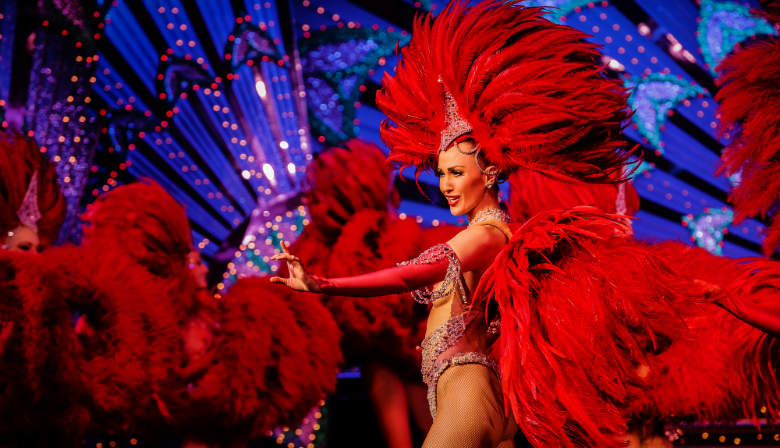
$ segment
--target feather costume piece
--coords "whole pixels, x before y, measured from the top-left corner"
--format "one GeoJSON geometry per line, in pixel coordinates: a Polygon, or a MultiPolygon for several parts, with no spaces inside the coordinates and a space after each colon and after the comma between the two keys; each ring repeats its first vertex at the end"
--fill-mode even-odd
{"type": "Polygon", "coordinates": [[[82,379],[79,362],[81,352],[69,307],[61,295],[57,294],[45,280],[46,257],[20,252],[0,251],[0,319],[2,326],[0,346],[0,438],[5,442],[13,441],[21,445],[30,444],[69,446],[77,447],[90,420],[87,391],[82,379]]]}
{"type": "Polygon", "coordinates": [[[84,230],[85,245],[93,244],[97,247],[107,244],[114,247],[119,241],[121,249],[144,266],[155,275],[166,278],[186,276],[186,256],[192,249],[192,240],[188,219],[184,208],[167,192],[157,183],[149,179],[145,179],[139,182],[121,186],[98,197],[96,201],[89,206],[83,217],[86,224],[84,230]]]}
{"type": "MultiPolygon", "coordinates": [[[[777,346],[761,332],[746,325],[710,302],[718,299],[710,282],[678,269],[679,246],[664,250],[624,237],[626,230],[618,215],[609,215],[588,206],[538,213],[514,232],[511,242],[487,271],[474,294],[478,304],[495,299],[502,317],[501,334],[496,346],[506,403],[529,440],[538,446],[618,446],[627,428],[626,422],[635,417],[732,419],[740,416],[763,398],[770,407],[777,403],[777,390],[772,388],[776,372],[771,364],[777,346]],[[746,408],[738,405],[750,394],[746,408]],[[729,330],[712,332],[720,324],[729,330]],[[733,369],[734,361],[746,368],[733,369]]],[[[765,298],[778,293],[776,282],[766,271],[748,280],[752,268],[744,268],[741,287],[723,286],[736,294],[767,289],[765,298]]],[[[738,265],[731,264],[724,272],[740,272],[738,265]]]]}
{"type": "Polygon", "coordinates": [[[42,217],[36,223],[40,241],[45,247],[56,241],[61,226],[65,218],[67,205],[58,185],[58,177],[54,166],[42,154],[34,141],[21,135],[9,135],[1,132],[0,137],[0,231],[3,235],[20,224],[20,220],[17,215],[34,174],[38,172],[37,205],[42,217]]]}
{"type": "Polygon", "coordinates": [[[331,317],[320,303],[319,297],[298,294],[260,278],[248,278],[237,281],[220,302],[219,327],[219,340],[216,344],[214,361],[200,375],[194,377],[182,404],[184,413],[189,405],[197,409],[209,409],[208,426],[202,427],[199,435],[206,440],[210,437],[217,441],[245,437],[259,437],[278,425],[297,425],[310,409],[335,388],[335,380],[341,358],[338,348],[339,333],[331,317]]]}
{"type": "Polygon", "coordinates": [[[418,171],[434,167],[446,125],[445,90],[454,98],[459,115],[468,125],[484,156],[502,172],[508,173],[519,167],[595,182],[622,180],[622,170],[627,159],[621,130],[629,115],[626,92],[619,81],[606,78],[597,62],[600,56],[597,45],[584,41],[587,35],[571,27],[555,24],[544,18],[544,8],[522,7],[515,2],[483,2],[471,7],[466,2],[454,1],[434,19],[430,15],[418,18],[414,23],[411,42],[401,50],[401,60],[394,75],[386,74],[376,98],[377,106],[390,118],[381,126],[381,137],[391,150],[388,159],[403,167],[416,166],[418,171]]]}
{"type": "Polygon", "coordinates": [[[721,120],[721,133],[731,133],[731,140],[722,153],[720,171],[729,174],[740,173],[740,182],[730,193],[730,200],[734,205],[737,219],[758,215],[770,220],[763,245],[764,253],[769,254],[780,248],[780,151],[780,87],[780,38],[774,36],[753,42],[725,58],[717,68],[721,75],[718,81],[721,87],[716,96],[721,120]]]}
{"type": "Polygon", "coordinates": [[[98,251],[93,248],[65,247],[47,250],[47,263],[43,280],[48,295],[65,301],[73,314],[78,317],[75,327],[78,334],[78,350],[72,354],[78,362],[80,378],[90,396],[91,430],[109,433],[126,431],[149,436],[166,426],[165,416],[159,410],[155,395],[175,382],[175,366],[183,363],[178,317],[170,298],[170,283],[152,275],[135,261],[118,251],[98,251]]]}

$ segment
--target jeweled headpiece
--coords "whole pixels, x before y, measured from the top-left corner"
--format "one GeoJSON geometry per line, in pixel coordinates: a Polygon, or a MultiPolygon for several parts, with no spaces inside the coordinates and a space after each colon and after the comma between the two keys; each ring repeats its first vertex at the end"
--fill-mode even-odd
{"type": "Polygon", "coordinates": [[[468,123],[458,112],[458,106],[452,94],[444,86],[444,116],[445,126],[441,133],[441,138],[438,152],[444,151],[457,139],[462,136],[472,132],[472,128],[468,123]]]}
{"type": "Polygon", "coordinates": [[[37,233],[38,231],[37,223],[43,217],[38,206],[38,172],[36,171],[32,176],[20,207],[16,213],[21,224],[32,229],[37,233]]]}
{"type": "Polygon", "coordinates": [[[439,151],[460,135],[469,131],[484,157],[501,172],[508,173],[521,166],[549,174],[600,182],[618,182],[627,157],[621,131],[628,119],[627,92],[619,80],[607,78],[596,62],[600,57],[596,44],[587,42],[584,32],[545,20],[543,8],[525,7],[511,1],[486,1],[470,7],[465,0],[456,0],[434,18],[430,15],[418,18],[414,24],[411,42],[400,51],[400,61],[395,71],[386,73],[376,99],[377,105],[389,118],[381,126],[381,137],[391,150],[388,159],[403,167],[415,166],[418,171],[435,167],[439,151]]]}

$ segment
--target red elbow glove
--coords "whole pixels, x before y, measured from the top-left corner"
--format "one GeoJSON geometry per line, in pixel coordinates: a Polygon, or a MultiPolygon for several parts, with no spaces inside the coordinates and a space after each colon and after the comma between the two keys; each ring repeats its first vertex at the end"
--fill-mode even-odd
{"type": "Polygon", "coordinates": [[[424,264],[411,264],[393,267],[361,275],[341,278],[330,278],[312,277],[317,284],[321,292],[325,294],[360,297],[371,297],[411,291],[433,284],[442,280],[447,272],[448,260],[444,258],[435,262],[424,264]]]}
{"type": "Polygon", "coordinates": [[[428,250],[415,259],[397,266],[357,276],[338,278],[322,278],[314,276],[312,278],[317,284],[321,292],[326,294],[361,297],[368,297],[379,296],[416,290],[443,280],[447,274],[450,263],[459,263],[452,250],[448,245],[440,244],[428,250]]]}

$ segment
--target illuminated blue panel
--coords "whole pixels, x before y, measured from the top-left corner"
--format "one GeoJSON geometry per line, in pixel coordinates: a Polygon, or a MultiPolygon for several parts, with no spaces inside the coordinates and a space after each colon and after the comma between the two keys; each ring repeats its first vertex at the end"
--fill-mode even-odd
{"type": "Polygon", "coordinates": [[[118,2],[118,4],[110,9],[106,19],[110,21],[110,26],[106,27],[105,33],[108,38],[137,73],[138,77],[146,86],[150,92],[155,92],[154,82],[158,65],[159,57],[153,46],[146,37],[146,33],[134,18],[126,2],[118,2]]]}
{"type": "Polygon", "coordinates": [[[699,16],[699,10],[694,2],[673,2],[643,1],[641,4],[642,9],[661,26],[656,32],[658,36],[666,33],[670,33],[690,52],[696,57],[696,62],[702,67],[704,67],[703,59],[697,50],[699,46],[695,35],[697,19],[699,16]]]}
{"type": "Polygon", "coordinates": [[[225,186],[243,207],[250,211],[254,206],[254,202],[236,176],[229,175],[235,172],[232,166],[226,159],[205,130],[202,120],[207,117],[200,117],[193,112],[188,102],[182,102],[178,104],[182,112],[176,115],[176,123],[189,141],[198,144],[198,151],[211,168],[217,175],[225,186]]]}
{"type": "MultiPolygon", "coordinates": [[[[244,215],[237,210],[233,211],[233,206],[209,180],[205,177],[187,154],[177,144],[167,133],[147,135],[145,141],[156,148],[161,158],[165,159],[171,167],[176,171],[197,191],[205,198],[212,203],[215,209],[222,210],[222,214],[228,221],[241,220],[244,215]]],[[[138,154],[134,154],[133,160],[135,160],[138,154]]]]}
{"type": "Polygon", "coordinates": [[[655,241],[677,240],[685,243],[691,245],[689,230],[683,226],[659,217],[640,209],[636,215],[637,219],[632,222],[635,237],[642,240],[655,241]]]}
{"type": "Polygon", "coordinates": [[[660,170],[652,170],[643,173],[635,178],[634,185],[640,195],[669,208],[683,215],[689,213],[696,214],[700,213],[706,208],[721,208],[725,204],[709,196],[705,193],[660,170]]]}
{"type": "MultiPolygon", "coordinates": [[[[711,96],[707,95],[700,98],[692,98],[676,108],[675,111],[680,114],[706,132],[717,141],[718,137],[717,127],[718,121],[715,116],[717,109],[717,103],[711,96]]],[[[723,139],[721,143],[726,143],[723,139]]]]}
{"type": "Polygon", "coordinates": [[[738,245],[732,243],[728,241],[724,241],[722,249],[723,256],[730,257],[755,257],[757,254],[738,245]]]}
{"type": "Polygon", "coordinates": [[[103,98],[107,105],[113,108],[119,109],[128,104],[132,104],[134,109],[142,111],[148,110],[148,107],[141,101],[136,93],[128,85],[112,65],[104,57],[99,59],[95,76],[96,80],[95,87],[93,91],[103,98]]]}
{"type": "Polygon", "coordinates": [[[211,232],[218,238],[225,239],[230,231],[214,219],[209,213],[204,210],[185,193],[180,190],[177,185],[172,182],[164,175],[155,166],[144,159],[139,158],[139,160],[135,161],[129,169],[130,173],[138,177],[150,177],[156,181],[179,202],[184,206],[190,218],[197,221],[211,232]]]}
{"type": "Polygon", "coordinates": [[[235,17],[229,2],[225,1],[216,2],[212,0],[195,0],[198,6],[204,19],[208,31],[215,46],[220,58],[224,58],[225,44],[229,35],[233,28],[235,17]]]}
{"type": "Polygon", "coordinates": [[[12,70],[13,54],[16,20],[16,2],[10,1],[5,1],[0,4],[0,12],[3,18],[0,21],[0,99],[7,101],[8,99],[12,70]]]}

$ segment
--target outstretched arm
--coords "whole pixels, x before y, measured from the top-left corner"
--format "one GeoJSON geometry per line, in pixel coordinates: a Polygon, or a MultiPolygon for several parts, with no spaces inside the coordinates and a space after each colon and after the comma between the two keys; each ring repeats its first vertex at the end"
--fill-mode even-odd
{"type": "Polygon", "coordinates": [[[361,275],[339,278],[324,278],[308,275],[305,271],[300,259],[288,252],[286,246],[282,243],[282,252],[271,258],[286,261],[289,273],[289,278],[271,277],[271,282],[282,283],[293,289],[300,291],[322,292],[327,294],[363,297],[371,297],[411,291],[436,283],[444,279],[452,259],[447,256],[447,251],[454,253],[454,257],[464,272],[477,269],[484,269],[490,264],[504,243],[504,235],[492,233],[497,231],[480,226],[464,230],[450,240],[442,251],[433,253],[428,257],[419,257],[410,263],[361,275]]]}
{"type": "Polygon", "coordinates": [[[282,252],[271,258],[275,260],[286,260],[289,273],[289,278],[273,277],[269,281],[276,283],[282,283],[291,288],[300,291],[320,292],[327,294],[361,297],[371,297],[410,291],[438,282],[445,276],[448,265],[448,259],[443,257],[433,262],[424,264],[411,264],[393,267],[355,276],[339,278],[323,278],[307,274],[304,269],[301,260],[288,252],[286,247],[282,243],[282,252]]]}

